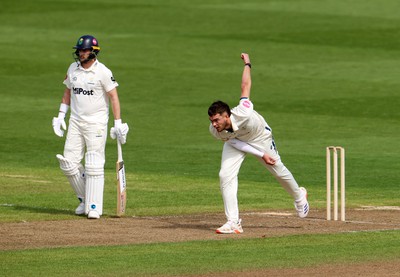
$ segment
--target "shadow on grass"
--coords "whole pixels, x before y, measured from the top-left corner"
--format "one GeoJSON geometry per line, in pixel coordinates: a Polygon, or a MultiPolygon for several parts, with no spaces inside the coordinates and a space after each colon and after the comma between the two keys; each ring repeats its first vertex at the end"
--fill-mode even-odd
{"type": "Polygon", "coordinates": [[[11,209],[17,211],[25,211],[34,213],[53,214],[54,214],[75,215],[74,211],[66,209],[59,209],[43,207],[38,207],[22,205],[8,204],[2,204],[0,207],[11,209]]]}

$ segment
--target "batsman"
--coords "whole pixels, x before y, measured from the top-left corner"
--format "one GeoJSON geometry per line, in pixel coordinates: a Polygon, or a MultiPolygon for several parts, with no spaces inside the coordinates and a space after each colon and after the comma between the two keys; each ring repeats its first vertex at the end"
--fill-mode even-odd
{"type": "Polygon", "coordinates": [[[272,135],[272,130],[263,117],[253,109],[253,104],[250,99],[251,81],[251,62],[248,54],[242,52],[241,57],[244,63],[241,87],[241,94],[239,105],[231,109],[226,103],[219,101],[212,103],[208,110],[210,125],[210,131],[213,136],[218,139],[224,141],[221,164],[221,168],[219,173],[220,183],[220,188],[222,195],[227,222],[215,231],[221,234],[242,233],[243,230],[239,216],[239,212],[237,195],[238,189],[238,174],[247,152],[257,157],[261,164],[271,173],[294,200],[294,205],[299,217],[303,218],[307,216],[309,211],[309,205],[307,199],[307,192],[305,188],[299,186],[291,173],[282,162],[272,135]]]}
{"type": "Polygon", "coordinates": [[[105,158],[105,148],[107,136],[107,128],[109,117],[109,105],[111,101],[114,118],[114,125],[109,134],[114,139],[118,139],[121,144],[125,144],[129,128],[126,122],[122,124],[119,98],[117,91],[118,84],[114,78],[112,72],[98,60],[100,49],[97,39],[90,35],[84,35],[79,38],[75,46],[73,55],[75,60],[69,67],[63,83],[66,87],[62,99],[58,116],[53,118],[52,122],[53,130],[57,136],[62,137],[67,127],[65,121],[66,114],[70,108],[69,128],[66,138],[63,155],[56,155],[61,169],[69,181],[79,201],[75,214],[80,215],[86,214],[89,219],[99,219],[103,212],[104,170],[105,158]],[[81,163],[84,158],[84,165],[81,163]]]}

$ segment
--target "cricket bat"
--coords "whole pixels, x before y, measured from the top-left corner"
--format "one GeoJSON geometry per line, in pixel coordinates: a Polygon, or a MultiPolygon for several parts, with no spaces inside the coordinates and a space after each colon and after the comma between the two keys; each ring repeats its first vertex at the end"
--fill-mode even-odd
{"type": "Polygon", "coordinates": [[[122,154],[122,149],[121,144],[117,138],[118,155],[118,159],[116,163],[117,183],[117,217],[121,217],[125,214],[126,206],[126,183],[125,168],[123,159],[122,154]]]}

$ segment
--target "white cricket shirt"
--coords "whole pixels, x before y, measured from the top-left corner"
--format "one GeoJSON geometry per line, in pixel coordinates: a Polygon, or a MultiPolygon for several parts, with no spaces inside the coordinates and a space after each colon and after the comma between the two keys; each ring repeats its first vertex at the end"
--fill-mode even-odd
{"type": "Polygon", "coordinates": [[[231,118],[233,132],[226,130],[219,132],[210,124],[209,130],[214,137],[221,140],[226,141],[230,139],[235,138],[248,143],[257,144],[257,142],[265,141],[267,139],[272,139],[272,130],[268,125],[263,117],[254,110],[252,102],[248,99],[241,99],[238,106],[231,109],[231,113],[230,120],[231,118]]]}
{"type": "Polygon", "coordinates": [[[71,109],[71,118],[81,121],[91,123],[101,123],[105,124],[108,122],[109,112],[109,98],[107,93],[119,85],[118,84],[113,77],[112,72],[103,64],[97,60],[89,69],[85,69],[75,62],[71,64],[67,72],[66,78],[63,82],[67,88],[71,90],[71,101],[70,105],[71,109]]]}

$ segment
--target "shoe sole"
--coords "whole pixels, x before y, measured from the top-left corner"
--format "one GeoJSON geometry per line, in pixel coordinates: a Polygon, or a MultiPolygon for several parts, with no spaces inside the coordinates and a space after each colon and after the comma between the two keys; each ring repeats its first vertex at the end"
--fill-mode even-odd
{"type": "Polygon", "coordinates": [[[300,187],[300,190],[304,191],[306,194],[305,196],[307,200],[308,198],[308,194],[307,190],[303,187],[300,187]]]}
{"type": "Polygon", "coordinates": [[[216,233],[219,234],[240,234],[244,232],[242,230],[242,232],[238,230],[224,231],[216,230],[216,233]]]}

